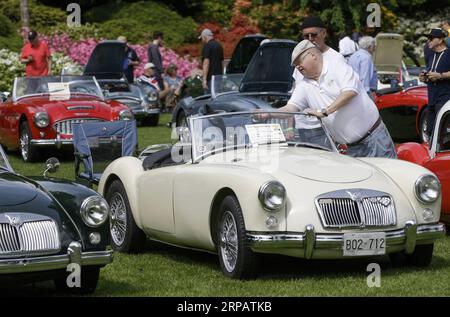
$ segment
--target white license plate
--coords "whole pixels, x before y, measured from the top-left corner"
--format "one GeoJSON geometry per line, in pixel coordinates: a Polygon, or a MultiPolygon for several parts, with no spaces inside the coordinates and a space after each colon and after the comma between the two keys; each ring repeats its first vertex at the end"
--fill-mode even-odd
{"type": "Polygon", "coordinates": [[[377,255],[381,255],[385,254],[386,246],[386,236],[384,232],[375,232],[371,233],[345,233],[343,241],[343,256],[358,256],[377,255]]]}

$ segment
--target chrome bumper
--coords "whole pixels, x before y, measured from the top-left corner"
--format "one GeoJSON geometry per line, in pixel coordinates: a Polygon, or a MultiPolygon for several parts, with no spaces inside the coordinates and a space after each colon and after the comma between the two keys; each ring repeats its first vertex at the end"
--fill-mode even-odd
{"type": "MultiPolygon", "coordinates": [[[[247,242],[254,252],[273,253],[286,253],[293,254],[295,253],[288,250],[298,250],[302,251],[301,257],[308,259],[315,258],[327,258],[325,257],[338,258],[343,257],[343,234],[316,234],[312,225],[307,225],[304,233],[281,234],[275,233],[274,234],[266,233],[262,234],[247,232],[247,242]]],[[[429,244],[445,234],[445,225],[441,223],[422,225],[418,225],[413,221],[408,221],[403,229],[388,231],[384,231],[386,235],[386,253],[404,251],[409,254],[414,253],[415,246],[419,244],[429,244]]]]}
{"type": "Polygon", "coordinates": [[[38,139],[40,140],[33,139],[29,142],[33,145],[36,146],[57,146],[58,148],[63,145],[73,145],[73,139],[71,138],[69,139],[38,139]]]}
{"type": "Polygon", "coordinates": [[[160,114],[160,110],[159,108],[153,109],[147,109],[140,108],[142,109],[130,109],[132,112],[134,116],[142,116],[155,115],[160,114]]]}
{"type": "Polygon", "coordinates": [[[9,259],[4,259],[0,260],[0,274],[20,273],[55,270],[60,269],[66,269],[69,264],[74,263],[79,264],[81,267],[86,266],[103,266],[112,262],[113,258],[113,251],[104,251],[82,252],[81,244],[77,242],[72,242],[69,246],[67,254],[62,255],[35,257],[28,257],[9,259]]]}

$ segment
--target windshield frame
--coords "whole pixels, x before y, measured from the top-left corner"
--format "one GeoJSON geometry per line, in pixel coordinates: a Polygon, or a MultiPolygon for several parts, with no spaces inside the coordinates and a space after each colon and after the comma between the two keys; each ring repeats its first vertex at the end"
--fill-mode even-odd
{"type": "MultiPolygon", "coordinates": [[[[101,88],[95,76],[77,75],[62,75],[58,76],[43,76],[45,77],[66,78],[73,77],[73,80],[69,81],[59,81],[62,82],[67,82],[67,83],[79,81],[83,81],[82,77],[85,77],[88,82],[87,78],[92,79],[99,92],[99,95],[95,95],[87,93],[71,93],[69,100],[72,96],[77,95],[86,95],[94,97],[103,101],[105,101],[105,97],[101,88]],[[78,77],[78,79],[75,78],[78,77]]],[[[12,98],[13,102],[17,102],[22,99],[31,97],[46,96],[52,94],[48,92],[46,93],[39,93],[23,95],[19,97],[16,96],[18,80],[20,79],[27,78],[24,76],[22,77],[16,77],[14,81],[12,98]]],[[[33,78],[40,78],[38,77],[30,77],[33,78]]],[[[53,81],[56,82],[58,81],[53,81]]]]}
{"type": "MultiPolygon", "coordinates": [[[[213,118],[216,117],[257,114],[258,113],[271,113],[285,115],[293,115],[291,116],[299,115],[307,117],[311,115],[300,112],[296,112],[258,111],[243,111],[239,112],[231,112],[207,115],[199,116],[190,116],[188,119],[188,124],[189,132],[191,140],[191,157],[193,163],[197,163],[206,158],[212,155],[225,152],[229,150],[234,150],[244,148],[250,148],[258,146],[286,146],[299,144],[304,142],[300,142],[290,141],[286,140],[285,142],[262,144],[254,145],[250,144],[246,144],[226,146],[198,155],[195,151],[197,144],[193,128],[195,126],[194,121],[213,118]]],[[[329,151],[339,153],[335,143],[330,134],[329,131],[323,123],[321,118],[317,118],[319,123],[321,127],[324,131],[330,144],[330,148],[329,151]]],[[[326,150],[321,148],[317,145],[317,149],[326,150]]]]}
{"type": "MultiPolygon", "coordinates": [[[[211,79],[211,98],[214,99],[218,98],[220,96],[235,94],[241,92],[239,91],[243,77],[244,77],[244,73],[237,73],[235,74],[229,74],[213,75],[211,79]],[[235,78],[239,79],[240,76],[240,79],[238,85],[237,83],[236,90],[225,91],[221,92],[221,91],[216,92],[216,84],[219,78],[221,79],[224,78],[235,78]]],[[[231,81],[234,83],[233,79],[231,81]]]]}

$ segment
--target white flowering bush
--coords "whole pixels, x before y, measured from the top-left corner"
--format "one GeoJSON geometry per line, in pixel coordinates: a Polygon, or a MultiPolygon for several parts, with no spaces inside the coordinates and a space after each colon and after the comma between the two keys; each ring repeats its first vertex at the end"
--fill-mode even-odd
{"type": "Polygon", "coordinates": [[[52,75],[56,76],[61,74],[61,71],[65,68],[66,70],[70,70],[70,74],[72,75],[76,75],[76,74],[80,75],[82,72],[82,68],[79,64],[75,62],[69,57],[60,52],[53,52],[52,55],[52,71],[51,69],[52,75]]]}
{"type": "Polygon", "coordinates": [[[12,91],[12,85],[16,76],[23,76],[24,72],[24,65],[20,63],[19,54],[15,52],[5,49],[0,49],[0,91],[12,91]]]}

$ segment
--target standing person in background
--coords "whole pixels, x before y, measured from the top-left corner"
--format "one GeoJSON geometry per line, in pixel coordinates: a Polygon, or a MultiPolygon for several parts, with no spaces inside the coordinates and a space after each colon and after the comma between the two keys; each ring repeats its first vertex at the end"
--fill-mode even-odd
{"type": "Polygon", "coordinates": [[[374,38],[370,36],[362,36],[359,41],[359,45],[360,49],[357,51],[349,58],[348,63],[359,76],[359,79],[368,95],[372,98],[372,92],[377,90],[377,72],[373,60],[373,55],[376,48],[376,42],[374,38]]]}
{"type": "Polygon", "coordinates": [[[148,62],[155,65],[155,75],[157,79],[160,89],[164,91],[164,83],[162,77],[164,71],[162,63],[162,57],[159,48],[163,46],[163,32],[155,31],[153,34],[153,42],[149,45],[148,50],[148,62]]]}
{"type": "Polygon", "coordinates": [[[348,60],[358,49],[359,48],[357,43],[350,38],[346,33],[343,33],[339,42],[339,53],[343,55],[344,58],[348,61],[348,60]]]}
{"type": "Polygon", "coordinates": [[[426,62],[427,72],[422,72],[419,76],[419,80],[427,84],[428,96],[428,103],[427,134],[431,137],[434,130],[434,125],[436,116],[439,111],[448,100],[450,100],[450,50],[446,45],[445,41],[446,33],[441,29],[434,28],[428,34],[424,34],[428,39],[427,43],[429,48],[431,51],[426,62]]]}
{"type": "Polygon", "coordinates": [[[183,81],[181,77],[177,75],[177,66],[171,63],[167,68],[163,79],[165,84],[168,87],[169,91],[165,99],[165,105],[167,112],[172,112],[173,108],[175,107],[182,89],[183,81]]]}
{"type": "Polygon", "coordinates": [[[133,83],[134,81],[134,68],[139,65],[140,61],[139,57],[138,57],[136,52],[134,49],[127,45],[127,40],[125,36],[120,36],[116,39],[121,42],[125,43],[125,57],[123,67],[123,72],[129,83],[133,83]]]}
{"type": "Polygon", "coordinates": [[[223,66],[224,59],[223,48],[220,43],[215,40],[212,31],[209,29],[204,29],[199,37],[204,44],[202,52],[203,78],[202,85],[205,91],[205,95],[211,93],[211,77],[214,75],[218,75],[223,74],[223,66]]]}
{"type": "Polygon", "coordinates": [[[25,44],[22,50],[20,59],[21,63],[26,64],[25,72],[26,76],[48,76],[51,72],[51,55],[48,47],[46,43],[38,39],[38,34],[34,31],[29,31],[27,36],[28,36],[29,43],[25,44]]]}

